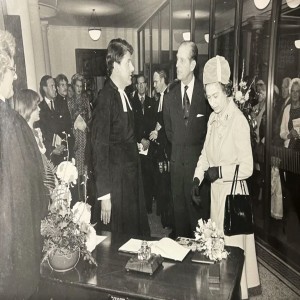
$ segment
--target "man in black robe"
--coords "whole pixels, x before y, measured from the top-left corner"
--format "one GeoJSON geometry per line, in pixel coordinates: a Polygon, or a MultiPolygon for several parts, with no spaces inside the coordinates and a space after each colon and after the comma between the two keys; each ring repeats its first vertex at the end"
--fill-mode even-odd
{"type": "Polygon", "coordinates": [[[97,195],[96,206],[101,202],[101,208],[100,219],[98,222],[97,230],[109,230],[113,232],[119,232],[128,233],[134,235],[149,235],[150,231],[146,212],[141,174],[141,170],[137,145],[134,133],[134,118],[131,105],[124,91],[125,87],[131,84],[131,78],[134,68],[132,64],[132,58],[133,48],[125,40],[119,39],[114,39],[109,43],[106,60],[108,71],[110,78],[105,85],[99,94],[93,114],[91,130],[91,134],[92,156],[97,195]]]}
{"type": "Polygon", "coordinates": [[[23,117],[17,112],[11,109],[6,100],[13,96],[13,81],[17,79],[16,69],[14,63],[15,40],[10,33],[0,30],[0,58],[1,62],[0,69],[0,299],[28,299],[37,289],[39,281],[42,244],[40,231],[41,219],[47,214],[47,202],[43,182],[43,167],[40,153],[32,131],[23,117]]]}

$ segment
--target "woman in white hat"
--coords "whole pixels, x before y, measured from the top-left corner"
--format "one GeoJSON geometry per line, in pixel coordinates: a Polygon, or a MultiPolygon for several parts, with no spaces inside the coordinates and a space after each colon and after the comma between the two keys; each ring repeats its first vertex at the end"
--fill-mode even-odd
{"type": "MultiPolygon", "coordinates": [[[[204,87],[208,101],[213,111],[209,119],[207,133],[203,149],[198,161],[194,176],[194,187],[192,191],[192,197],[197,197],[197,188],[204,178],[208,179],[211,183],[211,218],[219,230],[223,231],[224,213],[225,202],[226,196],[230,194],[232,182],[236,166],[239,165],[238,180],[244,180],[251,176],[253,171],[253,161],[250,137],[250,130],[249,125],[242,112],[238,109],[230,95],[229,83],[230,73],[230,68],[226,59],[220,56],[216,56],[209,60],[204,67],[203,74],[203,81],[204,87]]],[[[229,246],[236,246],[242,248],[245,254],[245,261],[241,281],[242,299],[248,299],[248,289],[254,288],[253,293],[260,292],[260,284],[257,265],[254,236],[253,234],[244,235],[225,236],[225,244],[229,246]]],[[[237,184],[236,193],[241,193],[239,184],[237,184]]]]}

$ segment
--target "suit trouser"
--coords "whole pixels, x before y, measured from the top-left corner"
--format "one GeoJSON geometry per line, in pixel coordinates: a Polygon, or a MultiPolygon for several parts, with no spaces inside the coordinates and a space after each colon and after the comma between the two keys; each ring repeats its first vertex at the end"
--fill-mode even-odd
{"type": "Polygon", "coordinates": [[[171,181],[172,197],[173,201],[174,225],[175,235],[185,237],[194,237],[194,231],[198,222],[200,218],[207,220],[210,215],[210,184],[203,182],[200,189],[201,205],[199,206],[194,203],[191,198],[191,192],[194,170],[195,168],[192,166],[186,165],[182,162],[171,162],[171,181]]]}

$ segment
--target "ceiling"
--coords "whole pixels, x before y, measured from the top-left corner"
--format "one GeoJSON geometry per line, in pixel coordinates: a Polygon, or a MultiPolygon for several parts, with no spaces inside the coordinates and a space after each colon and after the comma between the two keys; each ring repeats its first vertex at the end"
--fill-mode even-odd
{"type": "Polygon", "coordinates": [[[102,27],[138,28],[156,11],[165,0],[39,0],[40,14],[41,19],[46,19],[50,25],[65,26],[90,26],[92,10],[95,9],[97,18],[98,25],[102,27]]]}

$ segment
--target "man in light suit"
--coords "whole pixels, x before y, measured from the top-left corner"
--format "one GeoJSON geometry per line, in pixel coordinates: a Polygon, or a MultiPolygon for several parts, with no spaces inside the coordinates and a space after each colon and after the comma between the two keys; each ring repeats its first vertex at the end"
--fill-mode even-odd
{"type": "Polygon", "coordinates": [[[194,172],[198,159],[203,147],[207,129],[207,123],[211,110],[204,96],[203,87],[202,83],[194,77],[194,71],[197,64],[198,50],[195,42],[184,42],[180,46],[177,53],[177,61],[176,65],[178,82],[165,96],[163,110],[164,123],[167,136],[172,145],[172,149],[170,166],[171,176],[171,184],[174,214],[174,231],[170,237],[182,236],[192,237],[199,218],[208,219],[209,217],[210,197],[209,184],[205,182],[200,186],[199,190],[201,201],[193,202],[190,193],[192,186],[194,172]]]}

